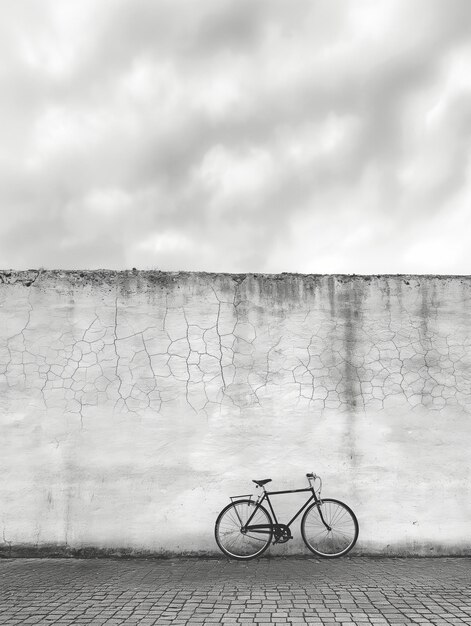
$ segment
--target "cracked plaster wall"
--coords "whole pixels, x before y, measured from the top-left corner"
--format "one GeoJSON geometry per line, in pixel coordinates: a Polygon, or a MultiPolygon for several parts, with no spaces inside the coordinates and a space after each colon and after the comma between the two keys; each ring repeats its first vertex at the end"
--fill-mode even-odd
{"type": "MultiPolygon", "coordinates": [[[[215,275],[194,273],[29,271],[0,273],[0,360],[1,470],[0,515],[3,555],[23,550],[131,552],[140,553],[216,552],[212,531],[215,517],[230,495],[252,492],[250,479],[271,477],[277,489],[303,487],[304,474],[312,469],[324,477],[324,494],[346,500],[358,514],[361,530],[358,551],[398,554],[460,554],[469,551],[471,404],[471,279],[467,277],[246,275],[215,275]]],[[[300,552],[303,548],[298,538],[272,552],[300,552]]],[[[287,516],[298,501],[296,495],[281,507],[287,516]]]]}

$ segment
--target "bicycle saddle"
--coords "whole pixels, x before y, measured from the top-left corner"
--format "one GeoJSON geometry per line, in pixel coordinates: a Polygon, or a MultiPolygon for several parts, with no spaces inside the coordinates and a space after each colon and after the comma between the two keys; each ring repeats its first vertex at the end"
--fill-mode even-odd
{"type": "Polygon", "coordinates": [[[270,482],[271,482],[272,479],[266,479],[262,480],[253,480],[253,482],[257,484],[257,485],[261,487],[262,486],[270,482]]]}

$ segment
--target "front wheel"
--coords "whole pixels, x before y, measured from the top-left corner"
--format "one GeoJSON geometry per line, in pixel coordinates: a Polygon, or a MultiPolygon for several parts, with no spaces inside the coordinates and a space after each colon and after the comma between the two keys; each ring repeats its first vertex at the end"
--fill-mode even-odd
{"type": "Polygon", "coordinates": [[[255,512],[256,504],[250,500],[240,500],[232,503],[223,509],[216,520],[215,529],[215,539],[223,553],[232,558],[240,560],[248,560],[259,556],[267,549],[271,542],[273,534],[272,521],[267,511],[260,505],[255,512]],[[251,523],[245,528],[249,519],[251,523]],[[256,514],[250,519],[254,512],[256,514]]]}
{"type": "Polygon", "coordinates": [[[359,528],[358,522],[354,513],[346,504],[334,499],[322,499],[308,508],[301,521],[301,533],[306,546],[316,555],[325,558],[335,558],[347,554],[354,546],[358,538],[359,528]]]}

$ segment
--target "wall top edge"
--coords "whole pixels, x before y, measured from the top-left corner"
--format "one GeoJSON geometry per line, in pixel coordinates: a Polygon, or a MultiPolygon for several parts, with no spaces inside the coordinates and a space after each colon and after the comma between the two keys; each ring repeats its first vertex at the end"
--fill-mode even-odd
{"type": "Polygon", "coordinates": [[[0,269],[0,282],[9,283],[13,277],[19,278],[32,279],[36,277],[75,277],[84,278],[93,276],[97,278],[101,276],[104,278],[119,277],[127,278],[133,276],[189,277],[193,276],[210,277],[226,277],[236,279],[244,279],[248,277],[274,279],[294,277],[305,278],[330,278],[349,279],[353,278],[369,280],[375,278],[418,279],[424,278],[444,280],[455,279],[471,279],[471,274],[361,274],[332,273],[332,274],[289,272],[274,273],[252,272],[241,273],[219,272],[189,271],[138,270],[134,268],[125,270],[99,269],[74,270],[66,269],[32,269],[24,270],[0,269]]]}

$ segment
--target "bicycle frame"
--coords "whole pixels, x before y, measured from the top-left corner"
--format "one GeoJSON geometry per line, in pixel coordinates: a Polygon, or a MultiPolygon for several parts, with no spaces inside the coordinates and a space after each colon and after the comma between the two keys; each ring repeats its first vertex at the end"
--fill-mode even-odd
{"type": "MultiPolygon", "coordinates": [[[[321,499],[317,497],[313,485],[308,488],[268,492],[264,489],[263,495],[257,499],[255,508],[245,525],[242,526],[241,530],[243,533],[250,532],[257,532],[263,534],[268,534],[273,530],[289,529],[291,525],[299,516],[311,503],[318,504],[322,503],[321,499]],[[274,495],[290,494],[310,491],[311,495],[287,524],[279,524],[269,496],[274,495]],[[274,521],[273,525],[261,524],[250,524],[265,499],[267,502],[274,521]]],[[[321,520],[327,529],[330,530],[330,526],[325,522],[320,506],[318,509],[321,520]]]]}

